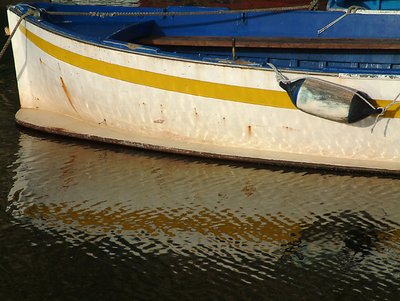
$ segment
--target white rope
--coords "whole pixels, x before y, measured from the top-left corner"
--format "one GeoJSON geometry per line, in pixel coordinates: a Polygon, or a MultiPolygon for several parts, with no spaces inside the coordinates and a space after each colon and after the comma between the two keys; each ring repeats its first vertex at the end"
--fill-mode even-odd
{"type": "Polygon", "coordinates": [[[347,16],[351,14],[355,13],[359,10],[365,9],[362,7],[354,6],[350,6],[344,14],[333,21],[329,23],[329,24],[317,31],[318,36],[334,25],[343,19],[347,16]]]}
{"type": "Polygon", "coordinates": [[[276,75],[276,81],[277,79],[278,83],[283,82],[284,84],[288,84],[291,83],[291,80],[284,75],[271,63],[267,63],[268,66],[274,71],[276,75]]]}
{"type": "Polygon", "coordinates": [[[373,133],[375,127],[379,120],[386,112],[389,109],[394,105],[397,103],[400,103],[400,100],[397,99],[400,97],[400,92],[393,100],[391,103],[384,107],[379,107],[376,109],[381,109],[381,111],[376,117],[373,126],[371,128],[371,133],[373,133]]]}
{"type": "Polygon", "coordinates": [[[21,16],[15,26],[13,30],[9,36],[7,40],[0,53],[0,62],[10,44],[12,39],[16,32],[18,28],[21,23],[26,17],[34,14],[34,11],[30,10],[28,10],[28,12],[21,16]]]}

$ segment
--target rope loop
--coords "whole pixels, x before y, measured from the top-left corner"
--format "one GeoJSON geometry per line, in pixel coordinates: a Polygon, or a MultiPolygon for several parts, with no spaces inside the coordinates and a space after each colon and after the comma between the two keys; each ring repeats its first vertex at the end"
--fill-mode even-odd
{"type": "Polygon", "coordinates": [[[280,72],[276,67],[276,66],[271,63],[267,63],[268,66],[274,71],[276,75],[276,79],[278,82],[279,83],[290,84],[291,82],[291,80],[280,72]]]}
{"type": "Polygon", "coordinates": [[[371,128],[371,133],[373,133],[375,127],[379,120],[387,111],[389,109],[397,103],[400,103],[400,100],[397,99],[400,97],[400,92],[393,100],[391,103],[384,107],[379,107],[376,109],[381,109],[381,111],[376,117],[373,126],[371,128]]]}

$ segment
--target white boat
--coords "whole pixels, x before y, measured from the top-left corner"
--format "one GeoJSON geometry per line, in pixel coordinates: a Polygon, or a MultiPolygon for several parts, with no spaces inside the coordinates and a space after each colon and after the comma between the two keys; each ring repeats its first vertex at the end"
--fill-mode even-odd
{"type": "Polygon", "coordinates": [[[43,3],[33,5],[21,4],[8,8],[10,30],[19,26],[12,39],[21,108],[16,115],[17,122],[24,126],[52,133],[161,151],[235,160],[351,170],[400,173],[400,114],[397,99],[400,93],[400,36],[393,24],[400,24],[399,11],[354,9],[329,11],[286,10],[282,11],[254,10],[231,11],[219,8],[172,7],[165,9],[65,5],[43,3]]]}

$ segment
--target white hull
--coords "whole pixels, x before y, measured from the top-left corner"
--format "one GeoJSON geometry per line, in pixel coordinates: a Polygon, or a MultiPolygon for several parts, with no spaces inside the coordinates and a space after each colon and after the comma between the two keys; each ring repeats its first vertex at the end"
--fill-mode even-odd
{"type": "MultiPolygon", "coordinates": [[[[400,171],[400,117],[395,106],[377,124],[372,134],[371,128],[375,120],[374,115],[354,124],[343,124],[312,116],[295,109],[286,93],[277,84],[274,72],[259,68],[179,60],[150,54],[128,53],[76,41],[47,31],[27,22],[22,22],[21,27],[13,39],[13,47],[20,97],[21,109],[16,116],[18,122],[26,126],[61,134],[133,146],[214,157],[255,161],[277,161],[281,163],[333,166],[341,168],[380,170],[394,172],[400,171]]],[[[365,92],[383,105],[394,99],[400,91],[399,78],[380,76],[352,76],[333,74],[313,76],[365,92]]],[[[14,26],[19,17],[9,12],[10,28],[14,26]]],[[[302,74],[285,74],[291,79],[302,77],[302,74]]]]}

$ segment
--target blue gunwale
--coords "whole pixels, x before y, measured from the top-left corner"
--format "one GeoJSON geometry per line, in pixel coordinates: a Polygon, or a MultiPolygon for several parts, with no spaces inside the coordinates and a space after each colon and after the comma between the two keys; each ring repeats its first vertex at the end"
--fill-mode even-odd
{"type": "Polygon", "coordinates": [[[361,6],[369,9],[376,10],[396,10],[400,9],[400,4],[398,0],[329,0],[327,5],[328,9],[343,9],[347,8],[351,6],[361,6]]]}
{"type": "MultiPolygon", "coordinates": [[[[28,17],[29,22],[50,31],[75,40],[122,51],[156,55],[178,59],[192,60],[209,63],[221,63],[244,67],[232,60],[231,49],[215,47],[210,48],[145,46],[131,49],[128,43],[135,43],[136,39],[146,35],[171,36],[184,36],[189,34],[193,36],[260,37],[313,38],[375,38],[398,39],[400,35],[395,25],[400,25],[400,14],[381,14],[349,15],[341,21],[318,37],[317,31],[343,14],[339,12],[313,11],[292,11],[279,13],[263,12],[241,14],[186,16],[106,17],[68,16],[50,16],[43,13],[41,21],[33,17],[28,17]],[[135,35],[126,37],[123,33],[124,29],[135,26],[135,35]],[[152,23],[150,30],[148,24],[152,23]]],[[[355,51],[341,50],[293,49],[261,49],[241,48],[236,51],[237,59],[248,62],[250,67],[267,68],[268,61],[279,68],[297,71],[328,73],[372,74],[400,75],[400,50],[359,50],[355,51]]],[[[153,8],[110,6],[70,5],[43,3],[29,4],[48,11],[89,12],[147,12],[216,11],[222,8],[183,7],[153,8]]],[[[27,6],[19,5],[11,9],[20,15],[27,11],[27,6]]]]}

